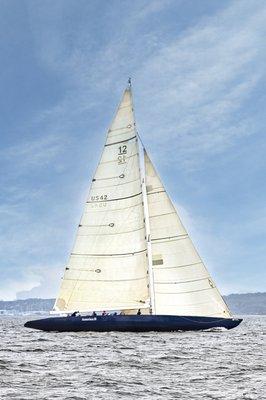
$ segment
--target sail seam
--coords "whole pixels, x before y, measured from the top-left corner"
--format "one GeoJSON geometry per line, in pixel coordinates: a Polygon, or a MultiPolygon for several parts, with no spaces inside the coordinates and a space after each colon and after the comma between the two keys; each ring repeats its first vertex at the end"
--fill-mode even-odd
{"type": "Polygon", "coordinates": [[[98,254],[80,253],[71,253],[71,255],[78,256],[87,256],[104,257],[109,257],[122,256],[133,255],[145,252],[148,249],[143,249],[143,250],[132,252],[122,253],[104,254],[98,254]]]}
{"type": "MultiPolygon", "coordinates": [[[[97,231],[97,236],[104,236],[117,235],[129,233],[136,232],[145,228],[144,227],[143,225],[142,227],[132,230],[120,232],[110,233],[98,233],[97,231]]],[[[85,234],[79,234],[79,233],[76,235],[81,236],[95,236],[95,233],[85,234]]],[[[106,226],[110,226],[108,225],[94,225],[96,226],[88,225],[83,225],[81,226],[90,227],[95,227],[106,226]]]]}
{"type": "MultiPolygon", "coordinates": [[[[110,163],[117,163],[117,159],[112,159],[114,160],[104,161],[99,162],[99,164],[97,165],[102,165],[110,163]]],[[[133,157],[138,156],[138,153],[134,153],[136,154],[127,155],[127,159],[129,159],[133,157]]],[[[98,179],[94,177],[94,179],[98,180],[102,178],[98,178],[98,179]]]]}
{"type": "MultiPolygon", "coordinates": [[[[132,208],[137,207],[143,203],[141,202],[139,203],[137,203],[137,204],[126,207],[121,208],[117,208],[108,210],[108,212],[115,212],[128,209],[132,208]]],[[[97,210],[97,214],[98,212],[102,212],[106,213],[106,210],[98,209],[97,210]]],[[[91,209],[88,210],[90,211],[85,210],[85,212],[86,214],[91,213],[91,209]]],[[[92,204],[95,202],[91,202],[92,204]]],[[[93,211],[95,211],[94,209],[93,211]]]]}
{"type": "Polygon", "coordinates": [[[188,293],[199,292],[208,290],[212,290],[216,288],[217,287],[211,287],[209,288],[201,289],[189,291],[177,292],[155,292],[158,294],[164,294],[168,295],[173,294],[184,294],[188,293]]]}
{"type": "Polygon", "coordinates": [[[129,104],[127,105],[121,106],[118,108],[119,110],[124,108],[131,107],[131,104],[129,104]]]}
{"type": "Polygon", "coordinates": [[[154,282],[156,284],[179,284],[188,283],[200,281],[209,279],[209,276],[206,277],[197,279],[182,281],[172,281],[174,282],[169,281],[165,282],[161,281],[162,282],[158,281],[154,282]]]}
{"type": "Polygon", "coordinates": [[[73,281],[82,281],[99,282],[119,282],[132,281],[136,281],[140,280],[147,279],[147,276],[143,276],[145,277],[136,278],[124,279],[115,279],[107,280],[101,279],[97,280],[93,279],[88,279],[70,278],[64,278],[64,280],[73,281]]]}
{"type": "Polygon", "coordinates": [[[132,198],[138,196],[142,194],[142,192],[129,196],[120,198],[113,199],[109,199],[96,201],[87,201],[87,203],[103,203],[107,202],[116,201],[132,198]]]}
{"type": "Polygon", "coordinates": [[[164,190],[165,191],[163,187],[162,186],[154,187],[151,185],[147,185],[147,188],[151,187],[152,187],[151,190],[149,190],[147,189],[147,192],[157,191],[160,190],[164,190]]]}
{"type": "Polygon", "coordinates": [[[105,143],[105,147],[117,144],[123,143],[131,140],[137,137],[136,136],[136,135],[132,137],[124,140],[112,143],[106,144],[105,143]]]}
{"type": "Polygon", "coordinates": [[[177,238],[182,239],[188,237],[188,234],[184,234],[180,235],[177,235],[166,237],[151,239],[151,241],[167,240],[174,239],[172,238],[177,238]]]}
{"type": "Polygon", "coordinates": [[[162,191],[151,192],[147,192],[147,195],[151,195],[160,193],[167,192],[164,190],[160,190],[162,191]]]}
{"type": "Polygon", "coordinates": [[[135,127],[131,128],[133,129],[129,129],[124,132],[120,132],[113,134],[110,135],[110,133],[115,132],[113,131],[109,131],[108,135],[108,139],[114,138],[115,137],[120,136],[131,133],[135,132],[135,127]]]}
{"type": "Polygon", "coordinates": [[[158,240],[155,242],[153,242],[154,245],[159,244],[171,242],[182,240],[188,239],[189,238],[188,234],[187,236],[181,237],[177,237],[172,239],[158,240]]]}
{"type": "MultiPolygon", "coordinates": [[[[122,182],[118,184],[109,185],[97,187],[97,189],[102,189],[110,187],[115,187],[124,185],[135,182],[140,181],[139,178],[126,182],[122,182]]],[[[108,178],[100,179],[102,180],[106,180],[118,178],[123,179],[118,176],[110,178],[108,178]]],[[[97,179],[96,181],[98,181],[97,179]]]]}
{"type": "Polygon", "coordinates": [[[67,272],[69,273],[74,271],[89,272],[96,272],[96,273],[100,271],[94,270],[96,269],[82,268],[76,268],[69,266],[67,267],[65,268],[67,268],[67,272]]]}
{"type": "Polygon", "coordinates": [[[161,214],[151,215],[148,217],[152,218],[164,216],[173,214],[177,214],[176,213],[174,210],[173,212],[165,213],[161,214]]]}
{"type": "MultiPolygon", "coordinates": [[[[199,306],[205,304],[209,304],[212,302],[208,301],[203,301],[205,302],[188,303],[184,304],[186,305],[182,304],[182,307],[193,307],[199,305],[199,306]]],[[[176,309],[177,305],[175,304],[167,304],[167,307],[175,307],[176,309]]]]}
{"type": "Polygon", "coordinates": [[[128,129],[133,128],[133,129],[130,130],[134,130],[134,128],[135,127],[131,126],[130,128],[127,126],[122,127],[113,129],[109,129],[108,132],[109,133],[115,131],[121,130],[124,129],[128,129]]]}

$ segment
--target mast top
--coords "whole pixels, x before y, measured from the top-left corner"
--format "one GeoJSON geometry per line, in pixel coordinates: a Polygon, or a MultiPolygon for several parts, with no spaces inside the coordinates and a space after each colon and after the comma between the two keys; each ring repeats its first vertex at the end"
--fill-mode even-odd
{"type": "Polygon", "coordinates": [[[131,77],[129,77],[128,80],[128,87],[131,88],[131,77]]]}

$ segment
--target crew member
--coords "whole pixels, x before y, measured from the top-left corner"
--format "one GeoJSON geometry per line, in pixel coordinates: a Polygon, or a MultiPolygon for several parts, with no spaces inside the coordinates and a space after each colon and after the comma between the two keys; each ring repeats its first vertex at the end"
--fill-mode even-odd
{"type": "Polygon", "coordinates": [[[76,311],[72,313],[71,316],[72,317],[76,317],[77,316],[79,312],[77,311],[76,311]]]}

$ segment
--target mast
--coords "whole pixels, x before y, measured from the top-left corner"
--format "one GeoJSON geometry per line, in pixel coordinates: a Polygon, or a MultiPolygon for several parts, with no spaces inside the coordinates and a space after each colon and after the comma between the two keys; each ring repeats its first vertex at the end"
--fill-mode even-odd
{"type": "MultiPolygon", "coordinates": [[[[142,189],[143,200],[144,218],[145,230],[146,234],[147,252],[148,276],[149,287],[150,301],[150,314],[156,314],[155,303],[154,279],[153,272],[152,261],[152,257],[151,238],[150,231],[149,214],[147,197],[146,182],[144,168],[143,166],[144,162],[144,154],[146,150],[138,133],[136,128],[137,135],[140,140],[142,146],[141,149],[142,151],[138,153],[142,156],[140,162],[141,181],[142,189]]],[[[133,98],[131,78],[128,78],[128,87],[132,94],[132,104],[133,102],[133,98]]],[[[133,108],[134,121],[136,121],[135,117],[134,108],[134,103],[133,108]]],[[[138,145],[139,149],[140,147],[139,143],[138,145]]]]}
{"type": "Polygon", "coordinates": [[[145,175],[144,175],[141,170],[142,176],[142,183],[143,203],[144,207],[145,229],[146,233],[147,249],[147,254],[149,282],[150,304],[150,308],[151,314],[156,314],[155,303],[154,279],[153,273],[152,260],[151,236],[150,231],[149,215],[148,206],[145,175]]]}

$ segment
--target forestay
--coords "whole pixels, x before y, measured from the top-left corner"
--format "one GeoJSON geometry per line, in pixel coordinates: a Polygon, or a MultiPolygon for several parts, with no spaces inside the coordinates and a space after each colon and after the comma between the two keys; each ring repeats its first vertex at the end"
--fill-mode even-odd
{"type": "Polygon", "coordinates": [[[75,244],[65,271],[58,297],[56,301],[54,310],[70,312],[75,310],[82,311],[134,309],[146,306],[149,295],[147,277],[146,246],[141,183],[138,145],[132,103],[132,96],[130,86],[125,92],[114,119],[108,131],[106,142],[101,158],[91,185],[87,202],[78,230],[75,244]]]}
{"type": "Polygon", "coordinates": [[[153,166],[146,152],[144,156],[150,226],[154,283],[155,313],[163,315],[179,315],[202,316],[229,317],[230,313],[214,283],[203,263],[182,223],[153,166]]]}

